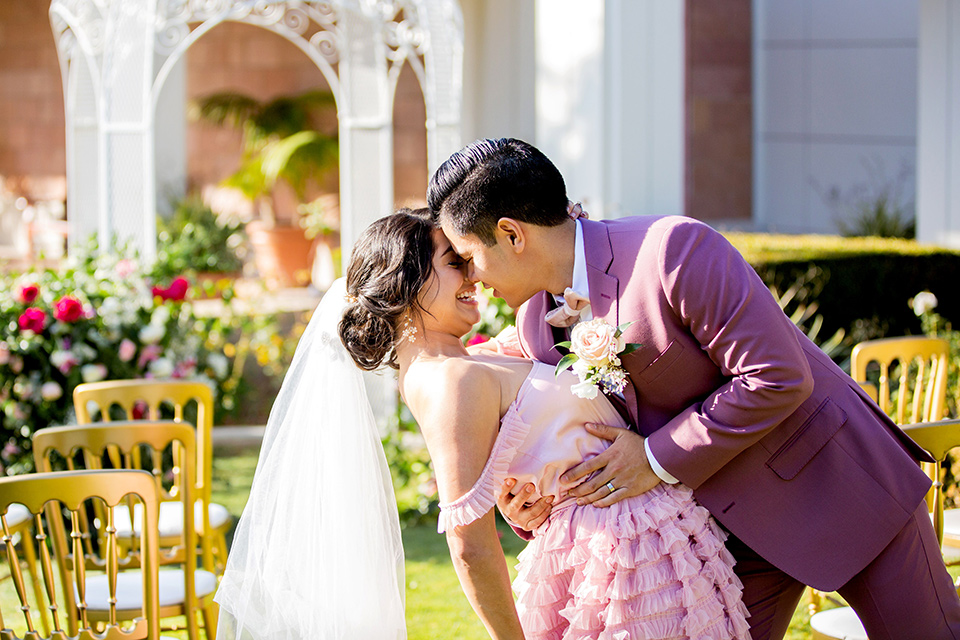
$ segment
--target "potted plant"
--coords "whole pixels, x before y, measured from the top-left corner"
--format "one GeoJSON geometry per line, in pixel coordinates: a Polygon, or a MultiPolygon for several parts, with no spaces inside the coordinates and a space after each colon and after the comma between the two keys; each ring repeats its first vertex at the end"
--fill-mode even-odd
{"type": "Polygon", "coordinates": [[[315,191],[324,173],[338,166],[338,146],[335,134],[324,133],[318,123],[318,117],[335,105],[329,91],[310,91],[299,95],[279,97],[265,103],[238,93],[217,93],[201,99],[195,105],[194,114],[197,119],[241,129],[243,136],[243,150],[240,168],[223,182],[224,186],[236,189],[256,204],[259,217],[245,226],[258,270],[269,286],[280,287],[305,284],[308,280],[314,251],[314,242],[305,236],[303,227],[292,222],[297,212],[292,212],[284,219],[278,188],[282,183],[290,188],[299,203],[307,202],[307,191],[315,191]]]}

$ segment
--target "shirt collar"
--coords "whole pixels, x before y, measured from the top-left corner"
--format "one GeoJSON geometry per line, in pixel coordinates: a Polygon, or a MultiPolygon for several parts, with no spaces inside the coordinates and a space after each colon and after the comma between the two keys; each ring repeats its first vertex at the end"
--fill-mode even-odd
{"type": "MultiPolygon", "coordinates": [[[[590,295],[587,273],[582,225],[581,220],[577,218],[576,223],[576,227],[573,270],[571,288],[579,294],[589,299],[590,295]]],[[[555,300],[561,305],[563,304],[563,295],[554,295],[555,300]]]]}

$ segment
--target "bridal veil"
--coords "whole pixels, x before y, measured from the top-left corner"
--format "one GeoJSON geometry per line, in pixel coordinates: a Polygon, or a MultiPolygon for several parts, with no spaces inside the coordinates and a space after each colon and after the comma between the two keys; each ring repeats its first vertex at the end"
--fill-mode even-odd
{"type": "Polygon", "coordinates": [[[239,523],[216,599],[220,605],[219,640],[403,640],[406,636],[404,617],[404,562],[397,509],[390,475],[360,371],[341,344],[337,330],[344,306],[345,284],[342,278],[325,294],[301,339],[269,417],[249,499],[239,523]]]}

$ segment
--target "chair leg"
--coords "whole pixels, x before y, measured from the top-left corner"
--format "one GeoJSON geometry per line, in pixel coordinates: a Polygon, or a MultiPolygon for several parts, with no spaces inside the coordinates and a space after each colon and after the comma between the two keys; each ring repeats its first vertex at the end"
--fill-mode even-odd
{"type": "Polygon", "coordinates": [[[211,600],[207,606],[203,608],[202,612],[207,640],[216,640],[216,636],[219,613],[219,605],[211,600]]]}
{"type": "Polygon", "coordinates": [[[222,530],[217,532],[215,537],[216,551],[216,563],[215,572],[219,579],[224,573],[226,565],[228,552],[225,532],[222,530]]]}
{"type": "Polygon", "coordinates": [[[31,541],[29,532],[23,532],[21,535],[21,544],[33,587],[38,609],[40,613],[41,624],[45,634],[49,635],[51,627],[51,623],[48,610],[44,603],[44,597],[43,588],[37,566],[37,560],[36,551],[31,541]]]}

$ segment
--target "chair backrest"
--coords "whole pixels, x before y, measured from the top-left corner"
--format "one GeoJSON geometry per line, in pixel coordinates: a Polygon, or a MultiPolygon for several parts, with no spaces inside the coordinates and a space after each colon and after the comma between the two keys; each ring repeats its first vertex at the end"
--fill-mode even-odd
{"type": "Polygon", "coordinates": [[[942,543],[943,537],[943,490],[944,462],[949,451],[954,448],[960,446],[960,420],[953,419],[907,425],[902,430],[937,461],[933,468],[933,498],[931,510],[933,515],[933,522],[938,541],[942,543]]]}
{"type": "MultiPolygon", "coordinates": [[[[194,489],[190,472],[196,466],[195,433],[191,424],[174,421],[141,421],[96,422],[91,424],[48,428],[37,431],[32,438],[35,463],[39,472],[54,471],[54,460],[59,457],[70,471],[79,465],[89,468],[100,468],[104,461],[126,468],[143,466],[145,471],[149,471],[161,500],[171,494],[163,487],[173,479],[172,491],[176,493],[182,507],[183,526],[181,534],[173,546],[160,548],[159,564],[175,563],[184,565],[186,594],[195,594],[194,582],[197,560],[196,556],[197,538],[194,520],[194,489]],[[165,474],[162,458],[169,453],[173,457],[167,469],[179,467],[183,470],[178,474],[165,474]]],[[[130,521],[122,523],[125,530],[137,530],[137,513],[131,504],[126,513],[130,521]]],[[[201,553],[205,559],[212,557],[209,536],[201,536],[201,553]]],[[[92,553],[92,540],[99,532],[94,532],[84,542],[86,553],[92,553]]]]}
{"type": "Polygon", "coordinates": [[[0,639],[5,640],[52,638],[62,640],[67,638],[64,622],[70,629],[69,636],[110,640],[145,638],[156,640],[160,638],[158,570],[158,497],[155,479],[148,472],[131,470],[100,470],[31,474],[0,479],[0,518],[7,557],[19,606],[16,615],[4,617],[0,599],[0,639]],[[50,537],[57,557],[65,557],[71,552],[76,559],[84,556],[82,523],[91,500],[105,506],[107,515],[107,535],[100,555],[112,601],[102,634],[88,617],[85,604],[86,570],[84,562],[62,563],[60,589],[55,581],[50,551],[45,541],[50,537]],[[118,576],[123,563],[119,555],[116,531],[112,531],[112,514],[116,505],[136,498],[142,510],[144,526],[136,550],[143,591],[143,608],[139,613],[119,612],[116,606],[118,576]],[[22,504],[32,514],[35,536],[21,539],[22,546],[37,543],[40,562],[45,602],[31,601],[25,586],[18,555],[7,520],[8,511],[11,504],[22,504]],[[48,635],[41,635],[34,620],[43,607],[52,614],[53,627],[48,635]],[[63,528],[63,510],[68,511],[71,541],[69,553],[63,528]],[[61,612],[64,608],[73,614],[66,620],[62,620],[61,612]],[[47,518],[42,517],[46,507],[47,518]]]}
{"type": "MultiPolygon", "coordinates": [[[[172,407],[174,421],[184,421],[184,409],[192,402],[196,403],[196,438],[197,466],[194,475],[196,498],[206,506],[210,503],[212,464],[213,393],[209,385],[195,381],[134,379],[130,380],[111,380],[77,385],[73,393],[73,400],[78,424],[83,425],[93,422],[93,411],[99,409],[101,422],[111,422],[110,411],[111,407],[118,407],[126,414],[126,420],[136,420],[135,412],[140,402],[145,409],[145,417],[155,421],[161,419],[162,404],[172,407]]],[[[200,511],[200,532],[210,532],[208,508],[200,511]]]]}
{"type": "Polygon", "coordinates": [[[947,360],[949,353],[949,343],[943,339],[924,337],[895,337],[861,342],[854,347],[851,357],[851,374],[854,380],[860,383],[868,383],[868,365],[874,361],[879,367],[879,377],[876,383],[879,407],[900,425],[939,420],[945,416],[947,377],[947,360]],[[891,396],[891,372],[897,373],[896,400],[891,396]]]}

